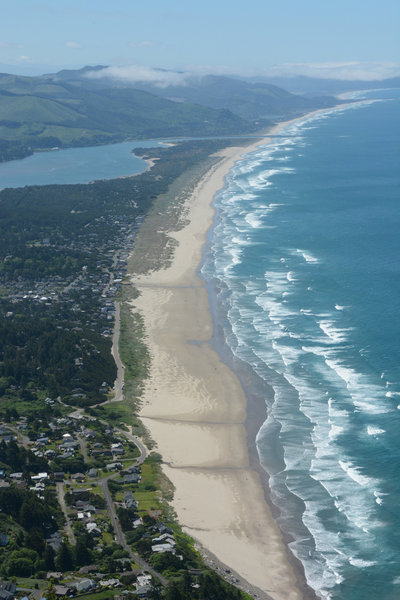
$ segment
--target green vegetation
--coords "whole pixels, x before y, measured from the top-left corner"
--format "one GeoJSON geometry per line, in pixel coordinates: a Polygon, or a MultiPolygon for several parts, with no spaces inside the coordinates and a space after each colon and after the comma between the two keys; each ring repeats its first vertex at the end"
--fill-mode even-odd
{"type": "MultiPolygon", "coordinates": [[[[136,177],[97,182],[90,185],[65,185],[35,186],[18,189],[5,189],[0,192],[0,285],[4,291],[0,301],[0,392],[4,399],[3,407],[22,400],[35,401],[41,398],[61,396],[65,403],[77,406],[88,406],[102,402],[115,379],[116,369],[110,353],[111,343],[110,337],[114,311],[113,300],[118,288],[110,285],[110,274],[124,278],[127,258],[133,244],[138,222],[150,209],[155,199],[162,195],[165,203],[171,186],[184,172],[206,161],[209,154],[223,147],[227,142],[209,140],[183,143],[176,146],[142,151],[148,155],[160,157],[152,169],[136,177]]],[[[123,285],[121,352],[127,365],[127,396],[136,399],[148,368],[147,350],[142,342],[140,318],[130,315],[125,299],[125,289],[123,285]],[[128,339],[124,332],[130,326],[135,333],[135,340],[128,339]]]]}
{"type": "MultiPolygon", "coordinates": [[[[142,218],[151,211],[152,218],[161,219],[156,213],[163,211],[165,218],[163,233],[183,222],[182,207],[187,194],[204,169],[217,159],[209,156],[229,142],[209,141],[185,142],[173,147],[143,153],[162,156],[151,170],[137,177],[83,186],[60,186],[30,187],[0,192],[0,286],[3,292],[0,303],[0,418],[8,423],[2,434],[7,441],[0,443],[0,467],[7,486],[0,488],[0,531],[8,534],[6,545],[0,549],[0,575],[43,582],[46,572],[60,570],[64,575],[76,573],[80,567],[95,563],[100,573],[123,578],[124,568],[120,562],[128,551],[114,542],[114,531],[102,489],[105,476],[114,499],[122,505],[116,509],[130,547],[166,577],[170,584],[165,591],[155,585],[148,597],[197,599],[210,598],[243,600],[246,596],[228,584],[205,566],[192,541],[182,533],[167,502],[172,499],[173,487],[161,472],[159,455],[151,453],[142,466],[135,466],[139,451],[130,441],[122,440],[109,424],[119,427],[132,426],[134,433],[140,433],[140,424],[133,412],[150,364],[140,319],[129,311],[129,302],[135,291],[123,283],[129,254],[142,218]],[[125,401],[101,404],[109,398],[116,371],[110,350],[116,294],[122,303],[121,354],[126,364],[125,401]],[[136,483],[125,483],[120,474],[101,469],[109,462],[118,460],[111,450],[111,444],[117,441],[120,446],[122,468],[142,479],[136,483]],[[58,494],[66,490],[67,518],[82,510],[87,514],[71,519],[73,536],[67,528],[68,540],[59,535],[65,524],[56,496],[56,480],[58,494]],[[175,550],[157,555],[151,548],[163,528],[170,532],[175,550]],[[65,475],[84,473],[93,465],[100,471],[84,482],[62,484],[65,475]],[[55,473],[52,479],[29,489],[36,472],[55,473]],[[69,405],[87,408],[87,418],[70,417],[69,405]],[[138,506],[125,507],[127,490],[133,493],[138,506]],[[74,438],[74,451],[69,453],[60,447],[74,438]],[[86,527],[89,519],[96,524],[93,536],[86,527]],[[58,534],[58,544],[53,548],[49,534],[58,534]]],[[[163,241],[155,241],[158,251],[153,253],[141,243],[133,259],[145,269],[153,265],[163,241]]],[[[170,260],[166,252],[160,264],[170,260]]],[[[108,591],[102,597],[113,595],[108,591]]]]}
{"type": "Polygon", "coordinates": [[[90,80],[66,81],[56,76],[28,77],[0,74],[0,160],[23,157],[35,149],[72,146],[95,145],[124,140],[128,137],[143,138],[182,136],[230,135],[254,130],[254,126],[225,109],[217,110],[196,104],[178,103],[141,90],[114,88],[93,89],[90,80]]]}

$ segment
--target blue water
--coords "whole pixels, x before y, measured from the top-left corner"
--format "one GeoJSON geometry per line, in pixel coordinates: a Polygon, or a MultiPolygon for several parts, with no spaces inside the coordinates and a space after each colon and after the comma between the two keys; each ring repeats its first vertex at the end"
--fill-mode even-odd
{"type": "Polygon", "coordinates": [[[144,171],[147,166],[146,161],[131,154],[134,148],[148,148],[158,146],[161,142],[155,141],[134,140],[128,142],[92,147],[74,148],[45,152],[39,152],[24,159],[0,163],[0,189],[8,187],[14,188],[29,185],[67,184],[88,183],[95,180],[108,179],[137,174],[144,171]]]}
{"type": "Polygon", "coordinates": [[[261,462],[269,474],[272,500],[281,508],[280,527],[292,536],[291,550],[303,563],[308,583],[321,597],[344,600],[383,600],[400,598],[400,165],[400,91],[386,90],[360,95],[354,106],[328,110],[285,127],[285,137],[244,157],[228,175],[226,186],[215,201],[217,215],[202,273],[216,291],[217,309],[228,347],[274,390],[274,398],[265,398],[270,412],[256,439],[261,462]]]}

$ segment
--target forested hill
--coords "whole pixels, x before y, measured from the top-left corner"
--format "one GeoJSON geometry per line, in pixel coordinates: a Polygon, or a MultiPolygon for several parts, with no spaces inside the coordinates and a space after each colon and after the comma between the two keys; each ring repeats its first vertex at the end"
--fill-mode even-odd
{"type": "Polygon", "coordinates": [[[28,77],[0,74],[0,160],[8,160],[30,154],[35,149],[92,145],[123,140],[129,137],[142,139],[159,137],[184,136],[229,135],[254,131],[257,126],[225,109],[214,109],[187,103],[183,104],[162,98],[141,90],[109,88],[103,89],[91,89],[75,82],[52,81],[42,77],[28,77]]]}
{"type": "Polygon", "coordinates": [[[306,98],[292,94],[278,87],[262,83],[250,83],[231,78],[209,75],[201,77],[184,77],[179,85],[158,85],[154,83],[116,79],[107,67],[86,67],[79,70],[65,70],[58,73],[34,77],[0,74],[0,162],[29,155],[36,149],[93,145],[121,141],[127,138],[188,137],[231,135],[253,133],[268,125],[272,120],[302,114],[311,110],[333,105],[338,101],[332,97],[306,98]]]}
{"type": "MultiPolygon", "coordinates": [[[[138,88],[166,98],[173,98],[177,101],[188,103],[196,102],[202,105],[216,109],[224,108],[249,121],[264,119],[274,119],[289,116],[293,116],[316,109],[332,106],[338,103],[337,99],[330,96],[306,97],[293,94],[275,85],[264,83],[254,83],[224,76],[207,75],[200,78],[195,77],[184,80],[184,85],[172,85],[161,87],[154,84],[139,82],[131,84],[138,88]]],[[[122,83],[114,80],[112,85],[122,85],[122,83]]],[[[97,71],[95,81],[102,72],[97,71]]],[[[105,75],[108,70],[104,70],[105,75]]]]}

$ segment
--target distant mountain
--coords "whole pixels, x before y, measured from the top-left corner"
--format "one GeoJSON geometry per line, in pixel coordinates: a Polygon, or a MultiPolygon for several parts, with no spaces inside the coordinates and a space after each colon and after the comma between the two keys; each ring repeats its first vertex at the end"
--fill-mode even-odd
{"type": "Polygon", "coordinates": [[[305,76],[290,76],[288,77],[255,77],[248,80],[250,81],[265,84],[271,84],[280,86],[295,94],[320,95],[335,95],[347,92],[370,89],[395,88],[400,87],[400,77],[396,77],[388,79],[368,81],[362,80],[354,80],[350,81],[346,80],[332,79],[313,78],[305,76]]]}
{"type": "Polygon", "coordinates": [[[146,138],[181,136],[234,135],[256,130],[256,125],[227,110],[218,110],[188,103],[183,105],[137,89],[123,89],[108,87],[104,89],[93,89],[87,79],[79,77],[74,81],[67,72],[61,72],[61,76],[56,78],[46,76],[28,77],[5,74],[0,74],[0,159],[5,160],[29,154],[29,148],[41,148],[92,145],[122,140],[129,137],[146,138]]]}
{"type": "Polygon", "coordinates": [[[0,74],[0,161],[24,156],[36,149],[90,145],[119,141],[128,138],[146,138],[191,136],[230,135],[253,133],[274,120],[297,115],[336,104],[337,100],[332,97],[307,98],[295,95],[271,84],[248,82],[232,78],[210,75],[198,77],[158,70],[151,72],[165,83],[129,81],[108,77],[110,70],[102,65],[75,70],[63,70],[57,73],[32,77],[7,74],[0,74]]]}
{"type": "MultiPolygon", "coordinates": [[[[277,86],[260,82],[248,82],[235,78],[212,75],[207,75],[200,77],[187,75],[182,80],[182,85],[161,85],[157,82],[142,81],[110,76],[112,70],[99,66],[95,67],[86,67],[78,71],[63,71],[51,76],[56,81],[62,80],[73,81],[85,86],[89,86],[93,89],[108,87],[123,89],[139,89],[161,97],[183,103],[194,103],[216,109],[226,109],[245,119],[253,121],[257,120],[272,119],[299,114],[312,110],[337,104],[337,99],[330,97],[306,98],[295,95],[277,86]]],[[[170,73],[162,70],[154,70],[153,73],[170,73]]]]}

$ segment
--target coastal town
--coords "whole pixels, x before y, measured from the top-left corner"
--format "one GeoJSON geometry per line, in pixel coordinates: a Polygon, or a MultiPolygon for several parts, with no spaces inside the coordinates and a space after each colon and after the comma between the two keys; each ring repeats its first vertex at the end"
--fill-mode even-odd
{"type": "MultiPolygon", "coordinates": [[[[12,229],[2,258],[0,272],[1,345],[0,354],[0,598],[37,600],[72,597],[115,598],[250,598],[236,586],[250,590],[232,571],[199,551],[193,540],[182,532],[169,503],[174,490],[161,471],[161,458],[136,415],[137,399],[124,396],[124,385],[132,383],[131,364],[126,370],[119,354],[120,332],[127,328],[121,317],[121,304],[127,293],[127,264],[144,217],[139,211],[127,181],[118,180],[116,185],[128,190],[120,204],[112,204],[108,213],[103,206],[77,225],[74,219],[80,212],[68,205],[68,195],[60,206],[65,216],[61,226],[48,225],[45,221],[27,231],[22,226],[12,229]],[[74,258],[65,270],[66,257],[74,258]]],[[[141,362],[138,346],[134,346],[134,362],[141,362]]],[[[135,185],[140,187],[140,177],[135,177],[135,185]]]]}

